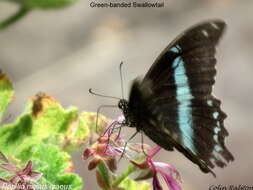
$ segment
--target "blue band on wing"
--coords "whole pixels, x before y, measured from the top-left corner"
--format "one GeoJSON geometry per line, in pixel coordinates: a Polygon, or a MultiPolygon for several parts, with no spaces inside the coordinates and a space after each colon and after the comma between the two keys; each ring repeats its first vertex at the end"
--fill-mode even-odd
{"type": "MultiPolygon", "coordinates": [[[[192,126],[193,128],[192,117],[191,100],[193,97],[191,93],[188,81],[188,78],[186,74],[185,69],[184,63],[181,57],[179,55],[174,61],[172,66],[175,68],[174,73],[174,77],[176,85],[176,94],[177,100],[179,104],[178,111],[178,124],[181,132],[181,136],[183,145],[191,150],[191,151],[196,152],[196,150],[193,141],[193,131],[192,126]]],[[[170,50],[176,53],[179,53],[179,47],[174,47],[170,50]]]]}

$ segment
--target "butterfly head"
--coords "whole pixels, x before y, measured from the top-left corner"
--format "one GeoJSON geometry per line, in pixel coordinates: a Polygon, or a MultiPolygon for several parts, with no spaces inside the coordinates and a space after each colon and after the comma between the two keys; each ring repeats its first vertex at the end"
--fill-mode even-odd
{"type": "Polygon", "coordinates": [[[132,119],[130,119],[129,110],[129,105],[128,101],[124,99],[120,99],[119,103],[118,104],[119,109],[121,109],[125,118],[125,119],[122,124],[127,126],[129,127],[133,127],[131,124],[133,123],[129,121],[132,119]]]}

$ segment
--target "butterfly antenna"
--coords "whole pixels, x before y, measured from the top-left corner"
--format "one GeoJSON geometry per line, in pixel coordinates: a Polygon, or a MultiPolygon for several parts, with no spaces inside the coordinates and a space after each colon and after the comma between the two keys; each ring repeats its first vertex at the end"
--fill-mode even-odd
{"type": "Polygon", "coordinates": [[[121,85],[122,97],[124,100],[124,91],[123,82],[122,69],[123,62],[121,62],[119,67],[120,73],[121,85]]]}
{"type": "MultiPolygon", "coordinates": [[[[96,119],[95,130],[97,134],[98,132],[98,119],[100,112],[102,108],[116,108],[119,106],[117,105],[100,105],[97,110],[96,115],[96,119]]],[[[93,143],[92,142],[93,136],[92,130],[91,132],[91,136],[89,144],[93,143]]],[[[108,129],[107,128],[105,132],[108,132],[106,131],[110,129],[108,129]]]]}
{"type": "Polygon", "coordinates": [[[119,100],[121,99],[117,97],[104,95],[96,93],[93,91],[92,90],[90,87],[89,92],[90,94],[95,95],[101,97],[110,98],[119,100]]]}

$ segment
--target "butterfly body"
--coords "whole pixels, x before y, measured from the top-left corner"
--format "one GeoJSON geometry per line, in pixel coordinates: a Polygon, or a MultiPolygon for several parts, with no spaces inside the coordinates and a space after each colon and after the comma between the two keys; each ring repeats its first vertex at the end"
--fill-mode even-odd
{"type": "Polygon", "coordinates": [[[200,167],[203,172],[212,172],[212,168],[216,165],[220,167],[225,167],[226,163],[234,159],[232,155],[225,146],[224,140],[228,133],[224,126],[224,121],[226,114],[221,110],[220,106],[221,102],[212,95],[212,87],[215,82],[214,78],[216,74],[215,63],[216,65],[215,52],[215,47],[223,33],[225,26],[225,22],[218,20],[213,20],[201,23],[185,31],[170,44],[165,49],[156,60],[143,79],[138,78],[133,81],[130,93],[129,100],[121,100],[118,107],[122,109],[125,117],[125,125],[131,127],[135,127],[138,131],[142,131],[152,140],[157,144],[167,150],[172,150],[175,148],[181,152],[189,159],[200,167]]]}

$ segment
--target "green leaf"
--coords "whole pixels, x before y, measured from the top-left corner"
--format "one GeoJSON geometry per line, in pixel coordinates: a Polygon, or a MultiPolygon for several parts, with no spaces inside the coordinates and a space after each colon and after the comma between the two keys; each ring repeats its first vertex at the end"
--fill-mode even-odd
{"type": "Polygon", "coordinates": [[[65,150],[72,151],[77,149],[82,146],[89,137],[89,129],[86,123],[86,119],[89,120],[89,118],[81,117],[78,116],[78,110],[74,107],[70,108],[67,110],[63,109],[61,105],[55,100],[51,97],[45,94],[40,93],[34,98],[29,101],[24,113],[17,119],[15,123],[10,124],[0,127],[0,150],[4,151],[7,154],[11,154],[15,153],[17,157],[20,151],[34,144],[38,144],[42,142],[46,143],[55,144],[65,150]]]}
{"type": "Polygon", "coordinates": [[[135,181],[129,178],[126,178],[119,186],[119,187],[124,189],[127,190],[152,190],[152,189],[149,183],[145,182],[142,182],[138,183],[135,181]]]}
{"type": "Polygon", "coordinates": [[[104,116],[100,114],[97,117],[97,113],[89,112],[83,112],[80,116],[81,120],[82,119],[86,126],[88,126],[91,132],[96,133],[99,135],[101,135],[104,131],[108,124],[109,124],[110,120],[104,116]]]}
{"type": "Polygon", "coordinates": [[[27,15],[31,10],[36,9],[51,9],[62,8],[67,7],[75,3],[78,0],[1,0],[3,1],[16,2],[19,7],[19,9],[12,15],[8,17],[2,21],[0,21],[0,31],[7,28],[21,19],[27,15]]]}
{"type": "Polygon", "coordinates": [[[29,147],[20,154],[20,158],[23,160],[28,160],[28,159],[33,161],[34,168],[36,168],[36,171],[43,173],[43,179],[41,182],[42,184],[59,185],[65,185],[71,187],[70,190],[78,190],[82,189],[82,180],[77,174],[71,173],[73,169],[73,164],[71,160],[71,158],[69,154],[61,150],[57,146],[48,144],[42,144],[44,143],[30,147],[29,147]]]}
{"type": "Polygon", "coordinates": [[[16,2],[22,6],[32,8],[40,8],[44,9],[55,8],[59,8],[66,7],[70,5],[71,5],[77,1],[78,0],[12,0],[10,1],[16,2]]]}
{"type": "Polygon", "coordinates": [[[3,115],[7,108],[13,97],[14,92],[12,86],[12,85],[8,77],[0,70],[0,122],[2,119],[3,115]]]}
{"type": "Polygon", "coordinates": [[[82,189],[83,185],[82,179],[79,177],[77,177],[77,175],[73,173],[68,173],[70,174],[65,174],[61,176],[58,177],[58,183],[62,185],[67,185],[64,187],[70,186],[68,187],[72,187],[68,190],[78,190],[82,189]]]}

